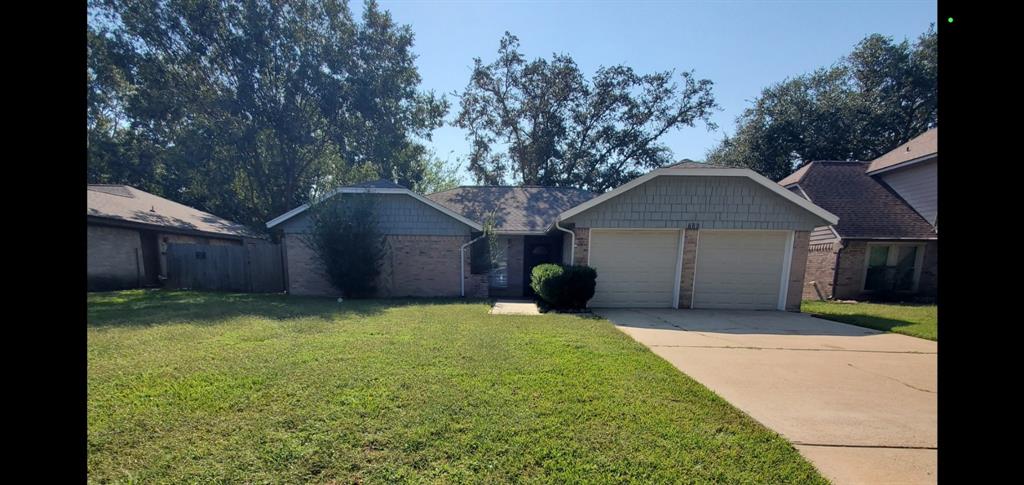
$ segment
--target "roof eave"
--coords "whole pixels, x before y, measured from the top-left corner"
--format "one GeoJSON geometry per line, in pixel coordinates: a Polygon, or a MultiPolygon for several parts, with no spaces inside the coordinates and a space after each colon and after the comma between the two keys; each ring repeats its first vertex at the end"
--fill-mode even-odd
{"type": "Polygon", "coordinates": [[[937,152],[934,152],[924,155],[881,168],[867,171],[866,175],[876,175],[904,168],[924,162],[930,161],[937,158],[938,156],[937,152]]]}
{"type": "Polygon", "coordinates": [[[87,214],[87,221],[106,224],[123,227],[156,230],[169,233],[174,233],[207,237],[213,237],[223,239],[235,239],[240,240],[247,239],[262,239],[266,236],[256,234],[248,235],[198,230],[165,225],[146,223],[124,219],[119,217],[87,214]]]}

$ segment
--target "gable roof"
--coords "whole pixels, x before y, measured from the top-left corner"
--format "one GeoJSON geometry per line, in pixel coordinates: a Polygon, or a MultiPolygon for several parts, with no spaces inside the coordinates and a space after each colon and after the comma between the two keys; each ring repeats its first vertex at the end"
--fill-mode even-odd
{"type": "Polygon", "coordinates": [[[791,185],[799,183],[800,181],[808,171],[810,165],[809,163],[802,166],[798,169],[778,182],[781,186],[787,187],[791,185]]]}
{"type": "Polygon", "coordinates": [[[240,224],[141,190],[127,185],[89,184],[87,188],[87,216],[123,222],[163,227],[174,231],[207,233],[224,236],[258,238],[263,236],[240,224]]]}
{"type": "MultiPolygon", "coordinates": [[[[337,188],[325,195],[326,199],[342,193],[367,193],[400,194],[409,196],[478,231],[483,230],[481,225],[424,196],[399,185],[385,180],[380,180],[369,182],[337,188]]],[[[266,227],[272,228],[304,212],[310,208],[311,204],[307,203],[293,209],[267,222],[266,227]]]]}
{"type": "Polygon", "coordinates": [[[749,169],[743,168],[729,168],[723,167],[701,168],[673,167],[669,166],[652,171],[612,190],[561,213],[557,220],[565,220],[621,194],[656,177],[663,176],[706,176],[729,177],[743,177],[748,178],[787,200],[819,217],[828,223],[835,224],[838,220],[836,216],[823,208],[775,183],[763,176],[749,169]]]}
{"type": "Polygon", "coordinates": [[[882,182],[868,175],[865,170],[869,162],[814,161],[802,168],[803,172],[796,182],[789,183],[788,188],[798,185],[802,192],[815,204],[839,216],[839,222],[834,228],[841,238],[856,239],[936,239],[937,235],[932,226],[890,188],[882,182]]]}
{"type": "Polygon", "coordinates": [[[892,150],[871,162],[867,169],[867,174],[872,174],[897,167],[911,164],[929,159],[937,154],[937,127],[929,130],[892,150]]]}
{"type": "Polygon", "coordinates": [[[489,214],[494,213],[495,230],[500,233],[528,233],[543,234],[554,222],[559,213],[595,197],[594,193],[576,188],[527,186],[462,186],[454,189],[429,194],[427,197],[471,219],[483,222],[489,214]]]}

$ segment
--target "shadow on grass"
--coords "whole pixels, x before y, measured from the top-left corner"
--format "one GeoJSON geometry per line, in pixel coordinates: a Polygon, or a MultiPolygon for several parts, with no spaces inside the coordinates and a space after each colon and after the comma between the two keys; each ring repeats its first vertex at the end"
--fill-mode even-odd
{"type": "Polygon", "coordinates": [[[825,314],[810,312],[811,315],[822,319],[846,323],[883,331],[894,331],[902,327],[907,327],[920,326],[920,322],[909,321],[864,314],[825,314]]]}
{"type": "Polygon", "coordinates": [[[107,327],[144,326],[185,322],[202,325],[216,324],[226,319],[245,315],[280,320],[315,317],[327,320],[335,320],[373,316],[398,307],[413,305],[440,305],[456,303],[474,303],[474,300],[448,299],[347,300],[341,304],[331,297],[304,297],[281,294],[251,294],[166,290],[129,290],[115,292],[89,293],[87,297],[87,320],[90,327],[107,327]]]}

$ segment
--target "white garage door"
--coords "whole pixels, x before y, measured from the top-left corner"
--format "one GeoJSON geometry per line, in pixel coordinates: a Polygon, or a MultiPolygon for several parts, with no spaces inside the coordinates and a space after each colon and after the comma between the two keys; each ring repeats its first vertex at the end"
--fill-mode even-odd
{"type": "Polygon", "coordinates": [[[597,282],[594,296],[588,305],[592,307],[639,307],[664,308],[673,306],[675,291],[680,231],[634,230],[592,230],[590,237],[589,264],[597,271],[597,282]]]}
{"type": "Polygon", "coordinates": [[[699,233],[693,301],[693,308],[746,309],[778,309],[781,280],[789,233],[781,231],[703,231],[699,233]]]}

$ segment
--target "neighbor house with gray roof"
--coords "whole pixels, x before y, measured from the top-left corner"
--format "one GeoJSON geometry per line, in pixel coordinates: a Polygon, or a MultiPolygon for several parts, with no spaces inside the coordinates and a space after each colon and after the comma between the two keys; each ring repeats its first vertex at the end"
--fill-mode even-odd
{"type": "Polygon", "coordinates": [[[105,290],[159,286],[167,276],[166,248],[169,243],[185,244],[241,245],[247,240],[262,239],[266,237],[243,225],[127,185],[115,184],[88,184],[87,189],[87,285],[90,290],[105,290]]]}
{"type": "Polygon", "coordinates": [[[805,277],[804,297],[818,299],[931,298],[936,296],[938,284],[937,173],[938,167],[937,128],[933,128],[872,161],[814,161],[803,166],[778,183],[784,187],[837,215],[840,223],[816,227],[810,237],[805,277]]]}
{"type": "MultiPolygon", "coordinates": [[[[838,223],[837,216],[749,169],[712,167],[688,161],[652,171],[603,194],[568,188],[525,186],[469,186],[423,195],[387,181],[338,188],[327,198],[373,197],[385,246],[378,296],[403,297],[529,297],[528,278],[534,266],[544,263],[589,265],[597,271],[596,292],[591,307],[710,308],[799,310],[810,233],[814,228],[838,223]]],[[[285,252],[287,289],[292,294],[338,296],[327,280],[317,255],[305,242],[310,230],[308,203],[269,221],[266,225],[281,238],[285,252]]]]}

